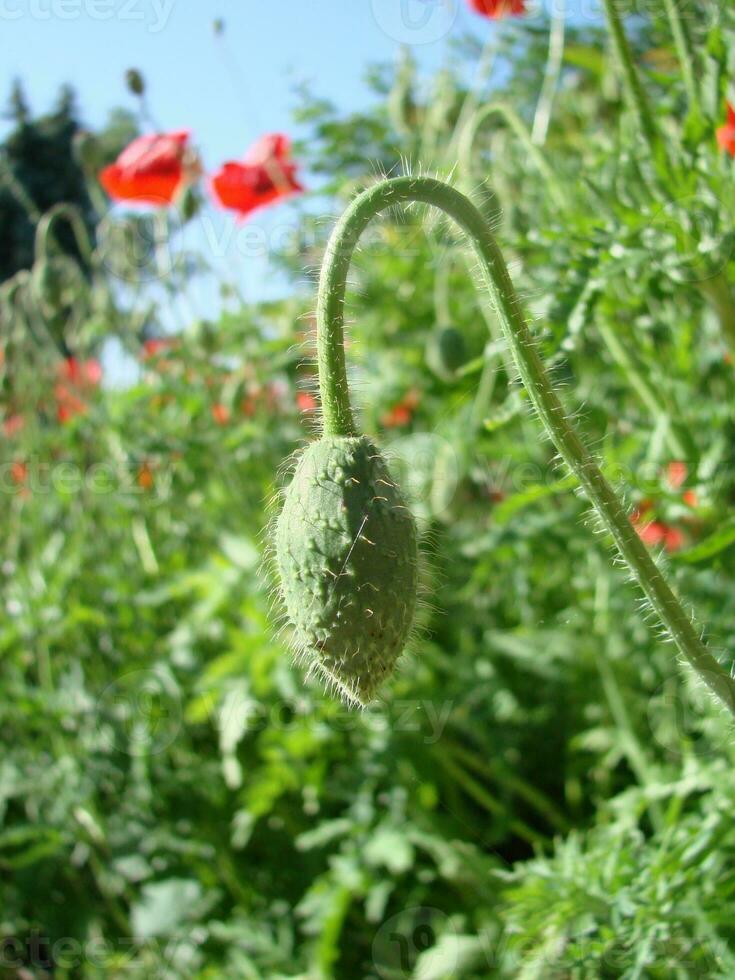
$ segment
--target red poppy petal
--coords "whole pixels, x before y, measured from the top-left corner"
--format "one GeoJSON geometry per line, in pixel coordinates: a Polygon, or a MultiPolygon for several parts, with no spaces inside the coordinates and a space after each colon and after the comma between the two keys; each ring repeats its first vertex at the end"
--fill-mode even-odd
{"type": "Polygon", "coordinates": [[[469,4],[472,10],[481,15],[494,19],[506,16],[519,16],[526,13],[525,4],[525,0],[469,0],[469,4]]]}
{"type": "Polygon", "coordinates": [[[141,136],[132,141],[121,153],[116,160],[117,165],[124,169],[147,169],[170,165],[177,165],[180,161],[189,139],[189,131],[183,130],[160,134],[156,133],[141,136]]]}
{"type": "Polygon", "coordinates": [[[137,174],[122,170],[116,163],[102,170],[99,176],[100,182],[111,198],[117,201],[146,203],[162,206],[172,203],[183,178],[183,170],[179,167],[177,171],[156,173],[137,174]]]}
{"type": "Polygon", "coordinates": [[[210,181],[213,193],[218,204],[225,208],[237,211],[243,217],[255,210],[304,189],[287,167],[282,173],[283,185],[277,186],[263,167],[256,167],[231,161],[224,164],[212,177],[210,181]]]}
{"type": "Polygon", "coordinates": [[[280,162],[287,160],[290,154],[291,142],[287,135],[278,133],[272,133],[261,136],[248,150],[242,159],[245,164],[257,166],[274,159],[280,162]]]}

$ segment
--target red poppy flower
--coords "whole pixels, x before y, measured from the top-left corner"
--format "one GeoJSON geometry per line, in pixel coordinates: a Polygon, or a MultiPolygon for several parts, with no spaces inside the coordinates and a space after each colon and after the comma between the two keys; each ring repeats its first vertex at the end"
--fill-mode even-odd
{"type": "Polygon", "coordinates": [[[725,123],[716,130],[716,136],[719,147],[731,155],[735,157],[735,108],[729,101],[727,104],[727,118],[725,123]]]}
{"type": "Polygon", "coordinates": [[[164,351],[171,346],[171,340],[164,338],[151,338],[144,341],[142,347],[142,359],[146,361],[155,358],[164,351]]]}
{"type": "Polygon", "coordinates": [[[682,501],[688,506],[695,509],[699,506],[699,500],[696,491],[692,489],[687,489],[682,496],[682,501]]]}
{"type": "Polygon", "coordinates": [[[198,175],[199,167],[197,159],[188,146],[189,132],[183,130],[165,134],[150,134],[138,137],[118,156],[116,162],[101,171],[98,179],[113,200],[166,206],[173,201],[182,184],[198,175]]]}
{"type": "Polygon", "coordinates": [[[414,412],[418,405],[420,400],[419,393],[414,389],[406,394],[398,403],[393,406],[391,410],[382,416],[381,421],[382,425],[387,428],[394,428],[407,426],[411,422],[414,412]]]}
{"type": "Polygon", "coordinates": [[[685,483],[688,473],[688,469],[686,463],[682,461],[676,460],[669,463],[666,470],[666,474],[668,482],[672,489],[678,489],[685,483]]]}
{"type": "Polygon", "coordinates": [[[314,411],[317,407],[317,401],[313,394],[303,391],[299,391],[296,395],[296,404],[299,411],[304,412],[309,412],[314,411]]]}
{"type": "Polygon", "coordinates": [[[225,426],[229,422],[230,416],[230,411],[223,403],[216,403],[212,405],[211,411],[214,421],[219,425],[225,426]]]}
{"type": "Polygon", "coordinates": [[[290,158],[290,140],[286,135],[276,133],[263,136],[253,145],[242,160],[225,162],[211,178],[211,185],[214,197],[221,207],[236,211],[242,219],[255,210],[302,191],[303,187],[296,178],[296,165],[290,158]]]}
{"type": "Polygon", "coordinates": [[[10,473],[12,482],[21,487],[26,481],[28,476],[28,467],[26,463],[20,460],[15,460],[11,466],[10,473]]]}
{"type": "Polygon", "coordinates": [[[98,387],[102,379],[102,367],[99,361],[93,358],[81,361],[74,357],[67,357],[60,366],[59,373],[60,379],[68,382],[76,387],[89,387],[94,388],[98,387]]]}
{"type": "Polygon", "coordinates": [[[3,422],[3,433],[8,438],[12,438],[22,430],[25,424],[25,420],[23,416],[17,413],[7,416],[3,422]]]}
{"type": "Polygon", "coordinates": [[[645,516],[651,509],[651,502],[645,499],[639,508],[632,513],[630,520],[643,543],[650,547],[662,546],[670,553],[680,550],[684,545],[685,541],[684,534],[677,528],[656,520],[647,520],[645,516]]]}
{"type": "Polygon", "coordinates": [[[84,414],[87,409],[87,404],[80,395],[90,390],[98,387],[102,379],[102,368],[100,362],[95,359],[80,361],[73,357],[68,357],[61,363],[58,373],[60,381],[55,385],[54,392],[57,404],[57,418],[60,423],[65,424],[75,416],[84,414]]]}
{"type": "Polygon", "coordinates": [[[147,491],[152,489],[154,485],[154,477],[149,463],[145,460],[137,473],[136,482],[140,488],[147,491]]]}
{"type": "Polygon", "coordinates": [[[525,0],[469,0],[469,5],[474,12],[491,19],[497,19],[507,16],[521,16],[526,13],[525,0]]]}

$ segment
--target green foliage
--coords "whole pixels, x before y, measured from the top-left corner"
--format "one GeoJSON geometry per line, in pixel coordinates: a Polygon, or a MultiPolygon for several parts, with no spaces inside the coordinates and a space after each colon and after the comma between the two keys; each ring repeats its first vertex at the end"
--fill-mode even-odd
{"type": "MultiPolygon", "coordinates": [[[[444,221],[413,209],[374,224],[353,269],[350,345],[363,430],[376,436],[418,522],[432,596],[416,613],[422,639],[374,704],[355,714],[292,666],[285,637],[276,636],[260,557],[270,498],[288,481],[279,464],[314,434],[295,399],[314,387],[303,311],[313,308],[312,290],[225,314],[217,324],[196,319],[151,355],[139,343],[155,323],[153,300],[110,296],[100,260],[80,302],[103,326],[69,333],[79,358],[93,354],[103,336],[122,336],[140,363],[140,379],[129,387],[79,390],[84,406],[62,425],[54,411],[60,356],[27,334],[44,328],[28,276],[3,290],[3,390],[0,600],[4,613],[0,629],[0,887],[1,975],[78,977],[429,978],[725,978],[734,975],[732,723],[673,662],[622,570],[609,563],[609,541],[595,535],[588,508],[526,409],[492,315],[473,288],[466,253],[444,221]],[[463,333],[468,357],[449,384],[427,365],[426,348],[438,325],[450,322],[463,333]]],[[[715,144],[735,40],[730,5],[709,3],[688,19],[702,90],[702,118],[692,123],[665,19],[642,23],[634,41],[670,159],[663,171],[639,138],[595,29],[572,32],[543,157],[551,185],[506,115],[487,119],[460,169],[457,124],[490,99],[458,72],[414,85],[394,125],[386,105],[394,80],[380,71],[379,105],[352,119],[313,101],[304,110],[315,137],[305,142],[313,169],[328,178],[318,210],[333,213],[380,168],[400,170],[402,153],[470,188],[490,215],[537,328],[538,345],[602,467],[641,515],[680,533],[680,550],[660,556],[679,593],[698,608],[724,664],[732,663],[735,479],[732,346],[734,170],[715,144]],[[434,92],[453,92],[439,112],[434,92]]],[[[501,70],[492,101],[508,101],[525,125],[531,124],[543,66],[534,55],[501,70]]],[[[286,270],[318,265],[326,228],[304,214],[304,248],[278,257],[286,270]]],[[[99,232],[121,264],[128,253],[113,244],[133,227],[121,218],[99,232]]],[[[187,275],[178,269],[164,285],[164,302],[186,298],[187,275]]],[[[519,23],[512,46],[540,48],[519,23]]],[[[128,281],[136,295],[148,268],[138,265],[128,281]]]]}

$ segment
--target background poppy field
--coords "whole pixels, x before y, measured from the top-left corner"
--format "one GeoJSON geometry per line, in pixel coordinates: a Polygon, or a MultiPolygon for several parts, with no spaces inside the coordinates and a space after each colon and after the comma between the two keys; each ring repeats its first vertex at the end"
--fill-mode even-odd
{"type": "MultiPolygon", "coordinates": [[[[444,177],[471,196],[492,223],[566,407],[624,500],[630,519],[727,668],[735,667],[735,364],[735,11],[728,0],[619,2],[591,5],[406,0],[391,62],[365,64],[365,104],[348,107],[320,92],[320,79],[293,88],[290,126],[267,124],[219,156],[195,130],[162,117],[143,62],[109,84],[109,120],[95,128],[84,124],[85,92],[62,91],[53,108],[36,110],[21,80],[12,87],[0,156],[0,608],[0,977],[449,979],[735,977],[735,755],[732,720],[678,660],[531,413],[487,299],[475,286],[473,260],[451,226],[424,207],[389,213],[369,227],[352,270],[348,354],[362,427],[383,445],[420,525],[423,596],[415,636],[399,670],[365,712],[351,711],[291,662],[268,559],[271,524],[294,452],[319,431],[313,317],[317,274],[329,230],[350,199],[384,174],[427,173],[444,177]]],[[[225,14],[208,26],[222,58],[238,59],[225,14]]],[[[369,5],[382,29],[393,22],[377,0],[369,5]]]]}

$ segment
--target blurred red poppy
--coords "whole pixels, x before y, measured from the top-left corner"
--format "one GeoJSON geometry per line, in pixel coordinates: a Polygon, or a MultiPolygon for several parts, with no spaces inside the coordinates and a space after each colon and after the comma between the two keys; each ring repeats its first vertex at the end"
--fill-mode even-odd
{"type": "Polygon", "coordinates": [[[521,16],[526,13],[525,0],[469,0],[469,5],[474,12],[492,19],[497,19],[507,16],[521,16]]]}
{"type": "Polygon", "coordinates": [[[154,485],[154,479],[150,464],[146,461],[144,461],[139,470],[136,479],[138,486],[142,489],[147,491],[152,489],[154,485]]]}
{"type": "Polygon", "coordinates": [[[639,508],[635,509],[631,515],[630,520],[643,543],[650,547],[662,546],[670,553],[678,551],[684,546],[685,540],[684,535],[680,529],[656,520],[647,520],[645,515],[653,508],[650,500],[644,500],[639,508]]]}
{"type": "Polygon", "coordinates": [[[386,413],[381,418],[381,424],[387,428],[393,428],[408,426],[412,420],[414,412],[420,401],[420,397],[418,391],[412,389],[397,403],[386,413]]]}
{"type": "Polygon", "coordinates": [[[303,391],[299,391],[296,395],[296,404],[299,411],[304,412],[314,411],[317,407],[317,401],[313,394],[303,391]]]}
{"type": "Polygon", "coordinates": [[[735,157],[735,108],[729,101],[727,104],[727,115],[726,122],[716,130],[716,134],[717,142],[722,149],[731,155],[735,157]]]}
{"type": "Polygon", "coordinates": [[[672,489],[678,489],[683,485],[687,478],[688,472],[688,468],[685,462],[678,460],[674,460],[668,464],[666,471],[667,480],[672,489]]]}
{"type": "Polygon", "coordinates": [[[696,491],[692,489],[687,489],[682,495],[682,501],[688,506],[692,508],[697,508],[699,505],[699,500],[696,491]]]}
{"type": "Polygon", "coordinates": [[[144,341],[142,345],[142,360],[148,360],[156,357],[171,346],[171,341],[167,338],[151,338],[144,341]]]}
{"type": "Polygon", "coordinates": [[[211,409],[213,420],[219,425],[226,425],[230,419],[230,411],[223,403],[214,403],[211,409]]]}
{"type": "Polygon", "coordinates": [[[67,357],[59,367],[58,374],[59,380],[54,389],[54,393],[57,405],[57,418],[60,423],[65,424],[75,416],[84,414],[87,409],[87,404],[80,395],[99,386],[102,379],[102,367],[99,361],[95,359],[89,359],[81,361],[74,357],[67,357]]]}
{"type": "Polygon", "coordinates": [[[290,158],[291,143],[288,137],[277,133],[264,135],[251,147],[242,160],[225,162],[211,178],[212,191],[216,201],[222,208],[234,210],[242,219],[255,210],[304,190],[296,175],[296,165],[290,158]]]}
{"type": "Polygon", "coordinates": [[[15,460],[11,466],[10,473],[13,483],[19,486],[23,485],[26,481],[28,476],[28,467],[26,463],[20,460],[15,460]]]}
{"type": "Polygon", "coordinates": [[[183,130],[165,134],[149,134],[138,137],[119,155],[115,163],[103,169],[99,175],[100,182],[113,200],[164,206],[170,204],[183,184],[197,176],[200,170],[196,156],[188,146],[189,132],[183,130]]]}
{"type": "Polygon", "coordinates": [[[61,380],[67,381],[71,384],[78,387],[98,387],[102,379],[102,367],[99,361],[93,358],[81,361],[74,357],[67,357],[59,367],[59,376],[61,380]]]}
{"type": "Polygon", "coordinates": [[[22,430],[25,424],[24,416],[16,413],[6,417],[3,422],[3,433],[8,438],[12,438],[22,430]]]}

